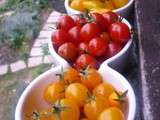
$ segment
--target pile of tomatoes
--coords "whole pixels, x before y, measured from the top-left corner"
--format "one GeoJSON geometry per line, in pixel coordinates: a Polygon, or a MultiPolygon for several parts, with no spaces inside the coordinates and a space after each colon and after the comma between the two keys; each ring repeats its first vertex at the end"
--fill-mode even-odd
{"type": "Polygon", "coordinates": [[[128,3],[128,0],[69,0],[70,2],[70,7],[76,10],[84,12],[83,11],[87,10],[85,9],[90,10],[88,11],[93,12],[97,11],[95,12],[101,12],[99,13],[104,12],[105,12],[109,10],[117,9],[122,7],[128,3]]]}
{"type": "Polygon", "coordinates": [[[123,92],[118,91],[110,84],[106,82],[103,82],[103,80],[101,76],[96,69],[87,67],[85,70],[78,71],[74,68],[70,68],[65,71],[63,71],[59,74],[57,74],[58,78],[57,81],[47,86],[46,87],[43,94],[44,96],[44,100],[51,106],[47,110],[43,110],[38,112],[33,112],[33,116],[34,120],[125,120],[126,115],[127,111],[127,101],[126,94],[127,96],[127,91],[123,92]]]}
{"type": "Polygon", "coordinates": [[[78,69],[85,68],[88,66],[95,68],[97,68],[102,61],[113,56],[114,55],[119,52],[128,41],[130,39],[131,35],[129,27],[124,23],[123,22],[122,23],[120,18],[116,13],[112,12],[107,12],[102,14],[96,13],[88,13],[77,15],[72,16],[64,15],[60,17],[58,22],[57,25],[57,30],[53,32],[51,37],[54,48],[60,56],[67,60],[72,65],[76,68],[78,69]]]}

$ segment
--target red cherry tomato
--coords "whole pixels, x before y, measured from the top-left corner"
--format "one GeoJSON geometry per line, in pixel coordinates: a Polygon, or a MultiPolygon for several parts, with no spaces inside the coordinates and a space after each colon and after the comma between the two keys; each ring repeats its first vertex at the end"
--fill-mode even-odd
{"type": "Polygon", "coordinates": [[[99,26],[101,29],[102,30],[104,31],[107,30],[108,24],[102,15],[98,13],[91,13],[91,15],[95,21],[99,26]]]}
{"type": "Polygon", "coordinates": [[[78,51],[74,44],[69,42],[67,43],[65,43],[61,45],[58,49],[58,54],[65,59],[70,62],[72,62],[76,59],[78,52],[78,51]]]}
{"type": "Polygon", "coordinates": [[[80,40],[80,33],[81,27],[79,26],[74,26],[76,27],[71,28],[68,33],[69,41],[73,43],[77,46],[79,44],[80,40]]]}
{"type": "Polygon", "coordinates": [[[122,48],[122,45],[117,43],[111,42],[109,45],[109,49],[108,53],[109,57],[111,57],[118,53],[122,48]]]}
{"type": "Polygon", "coordinates": [[[74,20],[77,26],[82,26],[86,24],[87,22],[88,21],[84,18],[82,17],[84,16],[77,15],[73,17],[74,20]]]}
{"type": "Polygon", "coordinates": [[[110,35],[106,32],[104,32],[100,34],[100,37],[106,41],[108,43],[110,43],[111,39],[110,35]]]}
{"type": "Polygon", "coordinates": [[[109,25],[117,21],[118,21],[118,15],[116,13],[109,11],[105,13],[103,13],[104,20],[105,18],[106,23],[108,23],[108,25],[109,25]]]}
{"type": "Polygon", "coordinates": [[[83,42],[81,43],[80,43],[78,47],[79,53],[80,54],[84,54],[89,52],[89,48],[87,43],[83,42]]]}
{"type": "Polygon", "coordinates": [[[79,56],[76,61],[75,66],[78,70],[83,69],[84,69],[89,66],[93,68],[96,68],[96,60],[91,56],[87,54],[83,54],[79,56]]]}
{"type": "Polygon", "coordinates": [[[67,31],[74,26],[75,26],[75,23],[73,19],[71,19],[73,18],[67,15],[64,15],[59,18],[58,27],[59,28],[64,30],[67,31]]]}
{"type": "Polygon", "coordinates": [[[58,47],[67,41],[68,36],[66,32],[64,30],[58,29],[60,30],[57,30],[53,32],[51,37],[53,45],[56,47],[58,47]]]}
{"type": "Polygon", "coordinates": [[[130,39],[131,35],[130,34],[130,30],[128,26],[124,23],[120,22],[116,22],[112,24],[111,24],[109,28],[109,32],[112,40],[115,42],[121,43],[125,43],[130,39]]]}
{"type": "Polygon", "coordinates": [[[106,51],[107,48],[108,50],[107,46],[108,48],[108,43],[103,39],[99,37],[95,38],[94,38],[90,41],[88,47],[89,45],[89,53],[93,56],[99,57],[104,55],[106,51]]]}
{"type": "Polygon", "coordinates": [[[93,22],[92,23],[88,23],[84,25],[81,29],[80,33],[81,39],[82,41],[86,42],[90,40],[98,35],[99,35],[100,31],[100,30],[97,24],[93,22]]]}

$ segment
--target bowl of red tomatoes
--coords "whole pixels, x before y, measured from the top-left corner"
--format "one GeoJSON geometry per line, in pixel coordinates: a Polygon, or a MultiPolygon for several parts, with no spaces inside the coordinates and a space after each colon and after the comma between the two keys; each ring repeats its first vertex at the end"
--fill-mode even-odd
{"type": "Polygon", "coordinates": [[[78,14],[87,10],[90,12],[96,12],[103,13],[107,11],[111,11],[115,12],[124,17],[128,17],[130,14],[133,8],[133,6],[134,0],[65,0],[65,3],[64,1],[65,8],[68,14],[72,15],[73,14],[78,14]]]}
{"type": "Polygon", "coordinates": [[[25,89],[18,102],[15,113],[15,120],[75,120],[93,120],[91,119],[100,120],[134,120],[135,113],[136,109],[136,102],[134,92],[132,88],[127,79],[109,67],[105,66],[101,66],[105,68],[97,71],[97,70],[93,68],[87,68],[80,71],[76,70],[77,69],[70,67],[66,67],[58,66],[51,69],[42,74],[30,83],[28,87],[25,89]]]}
{"type": "Polygon", "coordinates": [[[127,57],[128,57],[132,42],[132,30],[131,26],[127,20],[118,16],[116,13],[112,12],[107,12],[103,14],[95,13],[89,13],[74,15],[73,16],[65,15],[61,16],[57,24],[57,28],[52,34],[51,39],[49,42],[49,49],[52,56],[54,57],[58,64],[66,66],[71,66],[76,68],[77,69],[82,69],[88,67],[86,66],[90,66],[97,69],[99,68],[101,64],[106,63],[115,69],[121,70],[126,63],[127,57]]]}

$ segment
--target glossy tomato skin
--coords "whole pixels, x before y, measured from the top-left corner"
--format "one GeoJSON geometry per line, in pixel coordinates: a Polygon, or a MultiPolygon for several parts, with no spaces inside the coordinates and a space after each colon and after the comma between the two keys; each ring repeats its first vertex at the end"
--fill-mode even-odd
{"type": "Polygon", "coordinates": [[[81,28],[80,35],[82,42],[87,42],[93,38],[99,35],[100,34],[100,30],[98,26],[95,22],[91,22],[93,23],[88,23],[86,24],[81,28]]]}
{"type": "Polygon", "coordinates": [[[89,100],[88,101],[84,106],[84,112],[88,119],[91,120],[97,120],[98,116],[102,113],[100,112],[104,112],[102,111],[106,109],[110,106],[109,105],[107,101],[107,99],[102,96],[94,96],[93,99],[89,100]]]}
{"type": "Polygon", "coordinates": [[[73,19],[71,19],[73,18],[67,15],[64,15],[60,17],[58,23],[58,28],[61,29],[62,29],[68,32],[69,29],[76,25],[73,19]]]}
{"type": "Polygon", "coordinates": [[[54,31],[51,36],[52,42],[52,44],[55,45],[53,46],[57,48],[58,47],[67,41],[68,37],[68,34],[63,30],[59,29],[55,31],[54,31]]]}
{"type": "Polygon", "coordinates": [[[73,43],[74,43],[77,47],[80,41],[80,33],[81,27],[80,26],[76,26],[72,28],[71,28],[68,33],[68,37],[69,41],[73,43]]]}
{"type": "Polygon", "coordinates": [[[91,13],[91,15],[95,21],[103,31],[108,30],[106,29],[108,25],[108,24],[102,15],[98,13],[91,13]]]}
{"type": "Polygon", "coordinates": [[[85,70],[81,70],[81,83],[83,84],[91,91],[99,84],[102,82],[102,77],[98,72],[96,69],[92,68],[86,68],[85,70]]]}
{"type": "Polygon", "coordinates": [[[121,44],[113,42],[111,42],[110,41],[109,46],[108,56],[111,57],[115,55],[119,52],[121,51],[119,50],[121,50],[123,46],[121,44]]]}
{"type": "Polygon", "coordinates": [[[96,65],[96,60],[91,56],[87,54],[83,54],[79,56],[76,61],[75,66],[78,70],[83,69],[84,69],[89,66],[93,68],[94,68],[98,67],[96,65]]]}
{"type": "Polygon", "coordinates": [[[71,99],[76,102],[79,107],[83,107],[83,106],[85,103],[85,101],[89,92],[89,91],[83,84],[77,83],[72,83],[74,84],[70,84],[67,88],[65,92],[65,97],[69,99],[71,99]]]}
{"type": "Polygon", "coordinates": [[[111,107],[103,111],[100,115],[97,120],[125,120],[125,119],[124,115],[121,110],[115,107],[111,107]]]}
{"type": "Polygon", "coordinates": [[[83,54],[89,53],[89,49],[88,44],[89,43],[81,42],[78,47],[79,53],[80,55],[83,54]]]}
{"type": "Polygon", "coordinates": [[[103,16],[105,20],[108,25],[109,28],[109,25],[117,21],[119,20],[117,19],[119,19],[117,14],[111,11],[107,11],[109,12],[103,13],[103,16]]]}
{"type": "Polygon", "coordinates": [[[108,51],[108,43],[103,39],[99,37],[95,38],[94,38],[90,41],[88,47],[89,45],[89,52],[92,56],[99,57],[104,55],[106,51],[107,49],[108,51]]]}
{"type": "Polygon", "coordinates": [[[65,87],[63,83],[58,81],[59,82],[56,82],[47,86],[44,91],[44,95],[43,93],[45,101],[51,104],[52,104],[56,101],[64,97],[64,92],[61,91],[64,91],[65,87]]]}
{"type": "Polygon", "coordinates": [[[130,31],[129,27],[124,23],[120,22],[116,22],[112,24],[111,24],[109,28],[109,32],[112,40],[115,42],[123,44],[125,43],[131,38],[130,31]]]}
{"type": "Polygon", "coordinates": [[[79,16],[77,15],[73,17],[74,20],[76,25],[81,27],[87,23],[87,21],[83,16],[79,16]]]}
{"type": "Polygon", "coordinates": [[[78,53],[78,51],[76,47],[73,43],[67,42],[69,43],[65,43],[61,45],[58,49],[58,54],[69,62],[73,62],[76,58],[78,53]]]}

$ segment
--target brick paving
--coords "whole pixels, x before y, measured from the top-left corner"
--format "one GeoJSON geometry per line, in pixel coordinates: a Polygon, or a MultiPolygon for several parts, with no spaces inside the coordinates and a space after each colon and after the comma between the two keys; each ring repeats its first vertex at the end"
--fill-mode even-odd
{"type": "Polygon", "coordinates": [[[15,72],[23,69],[27,67],[25,62],[21,60],[20,60],[16,62],[11,64],[10,66],[11,70],[11,72],[15,72]]]}

